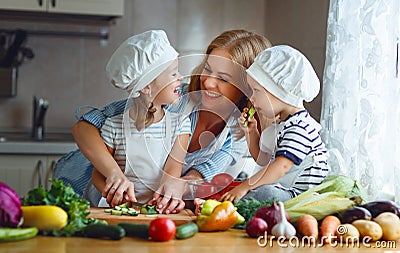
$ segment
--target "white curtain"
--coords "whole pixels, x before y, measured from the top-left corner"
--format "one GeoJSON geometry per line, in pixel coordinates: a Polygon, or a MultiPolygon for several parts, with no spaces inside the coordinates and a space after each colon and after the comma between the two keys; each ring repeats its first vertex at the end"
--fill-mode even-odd
{"type": "Polygon", "coordinates": [[[326,57],[323,82],[323,95],[321,121],[323,128],[321,133],[328,148],[332,151],[329,161],[332,167],[332,173],[347,175],[357,180],[367,190],[370,200],[385,198],[391,198],[400,203],[400,93],[399,54],[400,0],[330,0],[327,34],[326,57]]]}

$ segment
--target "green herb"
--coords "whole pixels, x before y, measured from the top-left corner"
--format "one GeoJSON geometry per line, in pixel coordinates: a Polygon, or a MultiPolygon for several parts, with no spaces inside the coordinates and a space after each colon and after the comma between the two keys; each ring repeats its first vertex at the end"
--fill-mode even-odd
{"type": "Polygon", "coordinates": [[[243,216],[245,220],[245,222],[240,224],[235,225],[234,228],[242,229],[246,227],[247,222],[253,218],[255,212],[260,208],[264,206],[269,206],[272,204],[273,200],[265,201],[259,201],[253,198],[249,198],[251,199],[247,199],[241,200],[235,204],[236,209],[237,207],[237,212],[243,216]]]}
{"type": "Polygon", "coordinates": [[[61,180],[51,179],[50,181],[52,185],[50,190],[45,190],[43,186],[30,190],[26,199],[22,197],[22,203],[24,206],[29,205],[54,205],[60,207],[68,213],[68,221],[66,226],[60,230],[45,231],[41,234],[59,236],[77,236],[81,235],[85,227],[90,224],[99,223],[104,222],[97,219],[87,218],[89,211],[88,212],[90,206],[88,201],[81,198],[73,189],[70,185],[65,186],[61,180]]]}

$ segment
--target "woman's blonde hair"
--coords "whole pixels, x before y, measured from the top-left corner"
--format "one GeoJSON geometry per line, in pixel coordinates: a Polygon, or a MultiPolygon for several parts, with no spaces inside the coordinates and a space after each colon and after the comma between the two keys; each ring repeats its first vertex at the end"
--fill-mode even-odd
{"type": "MultiPolygon", "coordinates": [[[[249,31],[240,29],[238,30],[229,30],[224,32],[218,36],[211,42],[207,48],[205,53],[208,55],[215,49],[224,49],[231,56],[231,60],[247,69],[253,63],[256,56],[264,50],[272,46],[271,42],[265,37],[259,34],[249,31]]],[[[205,65],[202,64],[194,70],[194,74],[190,82],[188,89],[189,92],[200,90],[200,76],[205,65]]],[[[241,111],[247,104],[247,99],[244,95],[244,97],[238,106],[241,111]]]]}

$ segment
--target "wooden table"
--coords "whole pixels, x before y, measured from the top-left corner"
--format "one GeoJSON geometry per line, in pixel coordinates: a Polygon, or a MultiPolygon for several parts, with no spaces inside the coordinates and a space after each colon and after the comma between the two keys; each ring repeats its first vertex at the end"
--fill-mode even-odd
{"type": "Polygon", "coordinates": [[[277,241],[273,241],[273,246],[260,247],[257,243],[257,239],[247,237],[243,230],[238,230],[232,229],[224,232],[197,233],[194,237],[183,240],[173,240],[166,242],[156,242],[129,237],[116,241],[101,239],[79,238],[75,237],[65,238],[60,238],[45,236],[38,236],[29,240],[14,242],[0,243],[0,253],[16,253],[20,252],[35,253],[76,253],[80,252],[87,253],[147,253],[151,252],[170,253],[206,253],[210,252],[223,253],[237,252],[254,253],[298,252],[302,253],[311,252],[388,252],[400,252],[400,241],[396,242],[396,248],[376,248],[375,243],[369,248],[360,244],[360,248],[342,246],[332,247],[328,246],[311,248],[307,247],[280,247],[277,241]]]}

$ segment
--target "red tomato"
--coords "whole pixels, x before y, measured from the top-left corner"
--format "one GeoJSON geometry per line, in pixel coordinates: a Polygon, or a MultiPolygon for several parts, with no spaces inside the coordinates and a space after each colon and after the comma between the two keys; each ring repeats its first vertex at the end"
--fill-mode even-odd
{"type": "Polygon", "coordinates": [[[230,174],[226,173],[221,173],[216,175],[212,178],[211,183],[218,186],[219,187],[223,188],[229,185],[234,179],[230,174]]]}
{"type": "Polygon", "coordinates": [[[204,182],[202,183],[196,187],[196,197],[199,198],[206,198],[218,192],[218,190],[217,186],[216,186],[211,183],[207,182],[204,182]]]}
{"type": "Polygon", "coordinates": [[[152,239],[152,240],[157,241],[162,241],[160,242],[168,241],[174,238],[175,236],[176,230],[176,226],[174,222],[169,218],[157,218],[153,220],[152,220],[149,225],[149,234],[152,239]]]}

